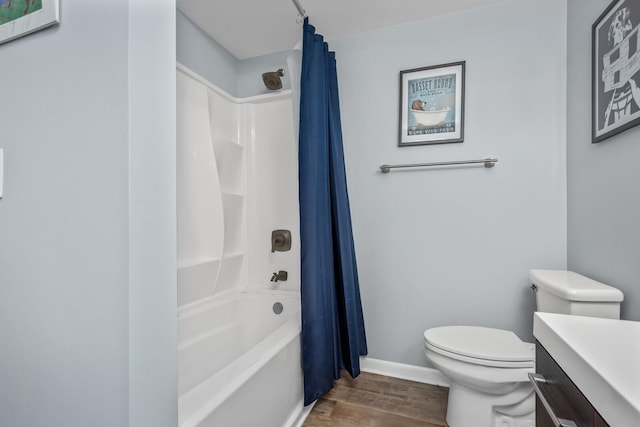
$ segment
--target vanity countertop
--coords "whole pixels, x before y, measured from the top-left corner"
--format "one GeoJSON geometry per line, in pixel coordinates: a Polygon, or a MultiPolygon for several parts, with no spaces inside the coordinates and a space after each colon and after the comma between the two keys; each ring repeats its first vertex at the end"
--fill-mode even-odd
{"type": "Polygon", "coordinates": [[[581,391],[610,426],[615,427],[640,426],[640,322],[536,312],[534,316],[534,335],[581,391]]]}

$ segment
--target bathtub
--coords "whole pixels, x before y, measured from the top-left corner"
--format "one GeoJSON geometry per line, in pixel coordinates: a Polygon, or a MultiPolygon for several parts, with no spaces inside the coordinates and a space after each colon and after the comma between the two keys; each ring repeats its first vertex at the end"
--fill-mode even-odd
{"type": "Polygon", "coordinates": [[[300,297],[298,292],[282,291],[242,292],[227,294],[205,302],[181,308],[178,317],[179,409],[179,427],[253,427],[276,427],[291,426],[300,422],[303,410],[303,388],[300,355],[300,297]],[[282,312],[275,315],[273,306],[277,303],[282,304],[282,312]]]}
{"type": "Polygon", "coordinates": [[[429,127],[438,125],[444,122],[451,108],[447,107],[447,108],[441,110],[433,111],[426,111],[410,109],[418,125],[429,127]]]}

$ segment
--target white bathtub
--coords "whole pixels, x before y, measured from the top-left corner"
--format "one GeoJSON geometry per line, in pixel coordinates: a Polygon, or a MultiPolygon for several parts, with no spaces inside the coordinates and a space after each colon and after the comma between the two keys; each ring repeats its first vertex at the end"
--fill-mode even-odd
{"type": "Polygon", "coordinates": [[[295,425],[301,415],[303,392],[300,352],[300,298],[298,292],[271,291],[267,292],[238,292],[222,296],[206,302],[182,308],[178,315],[179,407],[179,427],[211,426],[222,427],[279,427],[295,425]],[[274,314],[273,305],[279,301],[284,308],[281,314],[274,314]]]}
{"type": "Polygon", "coordinates": [[[426,127],[435,126],[444,122],[451,108],[447,107],[447,108],[435,111],[426,111],[410,109],[415,119],[418,124],[426,127]]]}

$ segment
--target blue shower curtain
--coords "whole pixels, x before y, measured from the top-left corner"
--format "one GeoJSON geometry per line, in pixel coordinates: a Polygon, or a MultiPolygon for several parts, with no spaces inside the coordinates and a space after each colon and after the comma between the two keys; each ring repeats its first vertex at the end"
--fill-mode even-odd
{"type": "Polygon", "coordinates": [[[304,401],[306,406],[328,392],[344,367],[353,378],[360,373],[359,356],[367,354],[366,340],[353,240],[344,162],[335,54],[329,51],[327,45],[305,18],[304,24],[300,103],[299,162],[302,276],[301,281],[302,319],[302,357],[304,377],[304,401]]]}

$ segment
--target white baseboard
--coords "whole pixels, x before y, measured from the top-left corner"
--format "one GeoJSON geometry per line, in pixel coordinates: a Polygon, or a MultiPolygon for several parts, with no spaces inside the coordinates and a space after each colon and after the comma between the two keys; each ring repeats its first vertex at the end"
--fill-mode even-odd
{"type": "Polygon", "coordinates": [[[435,369],[404,364],[376,359],[368,357],[360,357],[360,367],[362,371],[402,379],[438,386],[449,387],[449,381],[442,373],[435,369]]]}
{"type": "Polygon", "coordinates": [[[300,399],[299,406],[297,409],[284,426],[295,427],[301,427],[315,405],[317,401],[315,401],[310,404],[306,406],[303,406],[303,401],[300,399]]]}

